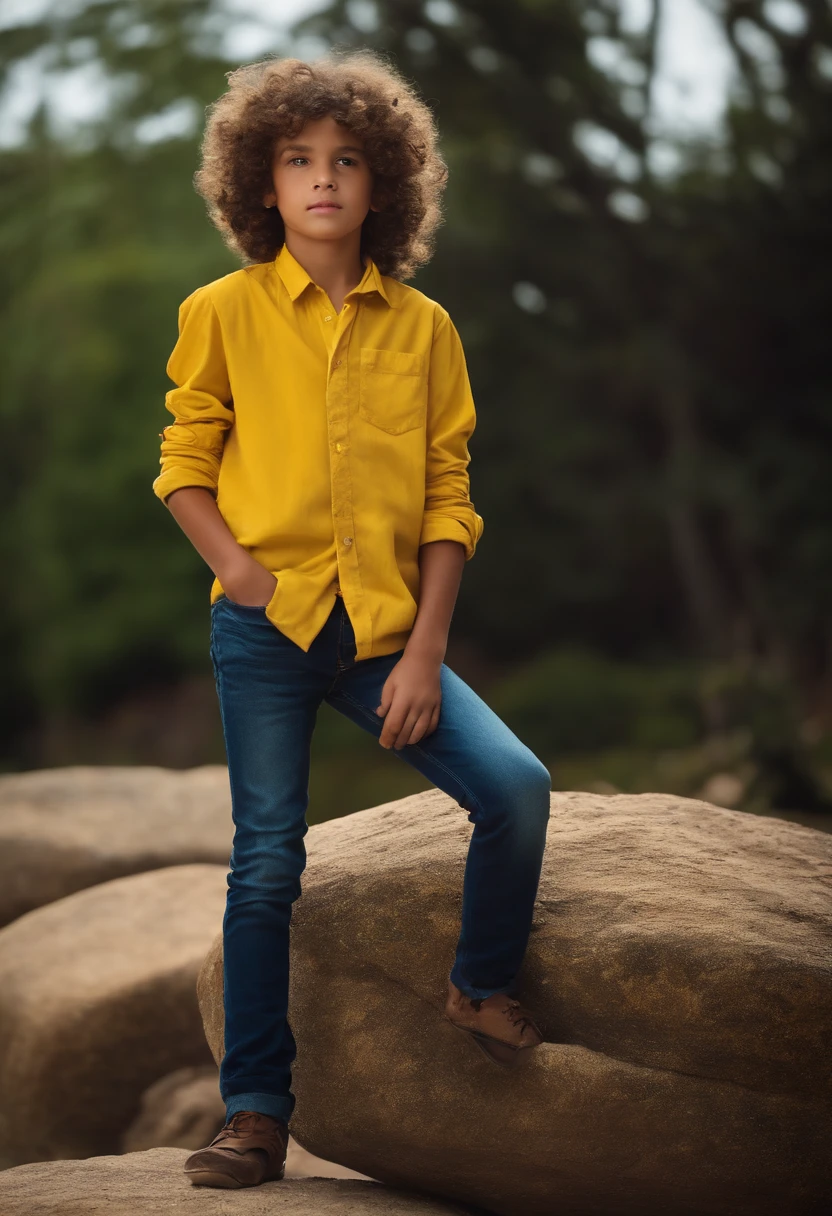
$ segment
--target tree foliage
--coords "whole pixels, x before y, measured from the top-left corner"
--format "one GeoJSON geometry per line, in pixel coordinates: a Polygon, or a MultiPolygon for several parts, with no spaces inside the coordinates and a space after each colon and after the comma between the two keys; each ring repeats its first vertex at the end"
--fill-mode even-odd
{"type": "MultiPolygon", "coordinates": [[[[832,92],[832,15],[823,0],[793,0],[788,28],[762,0],[710,0],[734,56],[736,77],[720,135],[672,140],[655,135],[651,118],[658,34],[667,14],[658,0],[643,31],[627,30],[618,0],[458,0],[424,5],[416,0],[337,1],[297,26],[296,37],[387,50],[435,108],[452,172],[436,259],[413,283],[448,307],[463,335],[479,412],[471,465],[473,496],[487,529],[461,589],[454,627],[507,663],[570,646],[628,664],[699,661],[772,670],[806,715],[828,715],[832,565],[828,455],[832,422],[828,345],[832,92]],[[677,170],[657,171],[672,141],[677,170]]],[[[205,664],[209,573],[152,494],[177,305],[195,286],[234,268],[191,186],[203,113],[236,63],[222,49],[228,17],[216,0],[113,0],[56,7],[42,22],[0,31],[0,80],[33,55],[52,74],[96,65],[110,98],[99,116],[67,135],[43,107],[32,115],[23,143],[0,151],[0,270],[3,344],[2,557],[11,577],[0,607],[6,678],[6,737],[50,715],[89,712],[150,682],[171,681],[205,664]]]]}

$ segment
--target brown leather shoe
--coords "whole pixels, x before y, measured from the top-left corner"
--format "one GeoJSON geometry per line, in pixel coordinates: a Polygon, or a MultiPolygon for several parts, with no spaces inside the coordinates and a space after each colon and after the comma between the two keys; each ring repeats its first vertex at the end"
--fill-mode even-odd
{"type": "Polygon", "coordinates": [[[469,1035],[489,1058],[500,1065],[513,1067],[525,1053],[542,1042],[543,1037],[531,1014],[521,1006],[520,1002],[504,993],[497,993],[485,998],[473,999],[466,996],[449,980],[444,1016],[455,1026],[469,1035]]]}
{"type": "Polygon", "coordinates": [[[208,1146],[193,1153],[185,1160],[184,1171],[192,1184],[228,1188],[238,1188],[257,1185],[263,1182],[282,1179],[284,1175],[289,1132],[287,1122],[258,1112],[242,1111],[233,1116],[208,1146]]]}

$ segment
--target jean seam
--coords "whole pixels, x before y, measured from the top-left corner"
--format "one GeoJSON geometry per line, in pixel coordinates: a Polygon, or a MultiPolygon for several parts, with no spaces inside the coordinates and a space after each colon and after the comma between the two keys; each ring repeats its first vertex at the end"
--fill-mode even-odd
{"type": "MultiPolygon", "coordinates": [[[[226,752],[226,761],[228,764],[227,746],[225,748],[226,728],[225,716],[223,708],[222,687],[222,677],[219,652],[218,639],[215,635],[215,627],[213,615],[211,621],[211,654],[215,672],[217,692],[222,730],[224,739],[224,745],[226,752]]],[[[225,1040],[225,1026],[224,1024],[223,1037],[223,1050],[227,1052],[227,1044],[225,1040]]],[[[234,820],[232,804],[232,822],[234,820]]],[[[232,864],[229,857],[229,869],[232,864]]]]}

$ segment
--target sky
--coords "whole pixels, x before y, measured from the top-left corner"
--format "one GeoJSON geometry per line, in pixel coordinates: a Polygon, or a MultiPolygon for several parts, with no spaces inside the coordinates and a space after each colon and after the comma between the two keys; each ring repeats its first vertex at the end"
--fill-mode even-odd
{"type": "MultiPolygon", "coordinates": [[[[707,5],[714,0],[665,0],[666,19],[660,31],[657,73],[653,98],[652,130],[656,137],[717,132],[731,73],[731,57],[707,5]]],[[[232,58],[244,63],[275,47],[275,37],[302,16],[328,6],[324,0],[225,0],[225,8],[234,15],[226,35],[227,49],[232,58]]],[[[67,129],[96,113],[107,95],[93,68],[83,63],[63,81],[47,86],[57,123],[67,129]]],[[[18,143],[22,124],[44,89],[43,71],[37,61],[20,66],[0,102],[0,147],[18,143]]],[[[3,0],[0,25],[6,27],[31,21],[53,6],[56,0],[3,0]]],[[[184,109],[156,119],[145,132],[148,139],[161,138],[198,119],[184,109]]],[[[589,54],[600,67],[614,71],[618,52],[614,43],[594,35],[589,40],[589,54]]],[[[642,29],[648,14],[648,0],[623,0],[624,23],[633,30],[642,29]]],[[[451,0],[424,0],[426,23],[442,24],[454,18],[451,0]]],[[[350,16],[359,28],[372,28],[374,0],[350,0],[350,16]]],[[[325,44],[305,40],[291,48],[301,58],[311,58],[327,49],[325,44]]],[[[767,0],[768,7],[788,23],[794,0],[767,0]]]]}

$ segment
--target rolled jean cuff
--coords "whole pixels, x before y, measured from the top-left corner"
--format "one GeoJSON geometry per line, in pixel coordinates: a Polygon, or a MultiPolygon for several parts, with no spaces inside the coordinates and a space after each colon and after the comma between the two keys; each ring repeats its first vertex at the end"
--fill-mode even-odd
{"type": "Polygon", "coordinates": [[[510,986],[504,986],[496,988],[479,988],[470,984],[462,975],[457,965],[455,965],[451,972],[449,977],[454,984],[464,995],[470,999],[484,999],[499,992],[506,993],[510,992],[510,986]]]}
{"type": "Polygon", "coordinates": [[[226,1116],[227,1122],[235,1114],[241,1111],[253,1111],[284,1120],[288,1125],[294,1106],[294,1096],[284,1096],[253,1092],[231,1095],[226,1100],[226,1116]]]}

